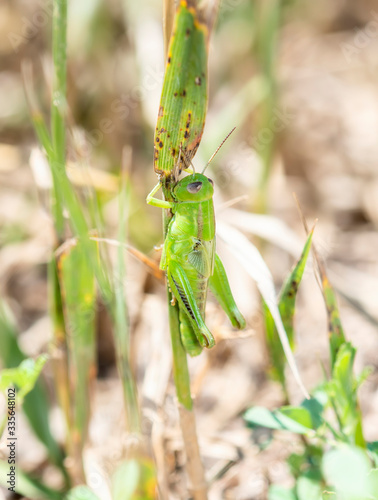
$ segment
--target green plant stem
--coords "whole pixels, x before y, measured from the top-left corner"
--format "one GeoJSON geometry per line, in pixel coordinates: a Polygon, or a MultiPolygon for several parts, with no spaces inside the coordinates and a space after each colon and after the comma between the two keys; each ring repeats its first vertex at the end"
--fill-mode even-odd
{"type": "MultiPolygon", "coordinates": [[[[260,0],[257,5],[257,22],[256,57],[260,65],[260,69],[263,75],[267,89],[266,96],[261,107],[261,113],[258,120],[257,131],[270,130],[273,135],[271,128],[271,122],[275,107],[277,103],[277,84],[275,70],[276,65],[277,39],[280,22],[281,10],[281,0],[260,0]]],[[[256,204],[256,210],[260,213],[265,213],[267,208],[267,192],[275,150],[275,136],[263,147],[260,153],[262,157],[263,170],[260,182],[256,204]]]]}
{"type": "MultiPolygon", "coordinates": [[[[179,315],[179,310],[177,302],[174,306],[171,305],[172,295],[168,288],[167,292],[169,316],[169,323],[173,357],[173,371],[176,393],[179,403],[183,405],[188,410],[192,410],[193,405],[190,388],[190,379],[186,352],[181,341],[179,315]]],[[[166,237],[167,230],[169,222],[172,216],[169,211],[163,210],[163,219],[164,237],[166,237]]],[[[163,186],[164,198],[169,201],[174,200],[170,192],[170,185],[163,186]]]]}
{"type": "MultiPolygon", "coordinates": [[[[53,70],[54,70],[53,81],[51,111],[51,128],[52,144],[55,160],[62,170],[65,168],[65,159],[66,137],[64,117],[66,105],[66,87],[67,59],[66,48],[67,42],[66,38],[67,34],[67,0],[55,0],[53,11],[53,36],[52,40],[53,70]]],[[[62,208],[62,199],[56,184],[57,179],[54,179],[54,185],[53,210],[55,223],[55,227],[58,237],[60,241],[63,234],[64,222],[62,208]]]]}
{"type": "Polygon", "coordinates": [[[67,0],[55,0],[54,4],[53,21],[53,43],[52,47],[53,57],[53,65],[54,69],[51,116],[52,142],[56,156],[56,160],[65,163],[65,146],[66,142],[64,116],[64,112],[66,105],[66,90],[67,58],[66,52],[67,10],[67,0]]]}
{"type": "MultiPolygon", "coordinates": [[[[141,434],[141,427],[136,384],[134,378],[131,367],[130,356],[130,335],[127,317],[127,308],[126,299],[123,288],[123,280],[126,274],[123,245],[119,245],[117,255],[116,277],[118,281],[115,287],[115,308],[114,317],[117,364],[118,369],[123,388],[127,424],[129,432],[141,434]]],[[[118,240],[121,244],[126,242],[128,214],[128,204],[130,197],[126,172],[122,171],[121,179],[122,177],[121,189],[119,195],[119,223],[118,240]]],[[[131,162],[131,153],[128,159],[131,162]]]]}
{"type": "MultiPolygon", "coordinates": [[[[177,398],[179,403],[180,423],[187,460],[187,471],[190,485],[189,487],[191,495],[194,500],[207,500],[207,488],[203,465],[201,459],[196,428],[196,424],[190,385],[190,379],[186,352],[181,341],[179,314],[178,304],[171,306],[172,294],[168,288],[167,293],[169,317],[169,322],[173,359],[173,373],[177,398]]],[[[169,211],[163,211],[163,218],[164,236],[166,237],[167,230],[170,219],[172,216],[169,211]]],[[[169,201],[173,200],[170,190],[170,184],[163,186],[163,191],[165,199],[169,201]]]]}

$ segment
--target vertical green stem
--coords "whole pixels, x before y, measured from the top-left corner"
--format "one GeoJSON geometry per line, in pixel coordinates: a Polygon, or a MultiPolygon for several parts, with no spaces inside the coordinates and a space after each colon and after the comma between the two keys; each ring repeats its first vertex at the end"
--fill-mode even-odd
{"type": "MultiPolygon", "coordinates": [[[[58,185],[59,180],[52,165],[53,162],[58,162],[64,169],[65,161],[65,127],[62,107],[57,104],[65,100],[66,90],[66,35],[67,13],[67,0],[54,0],[53,13],[52,47],[53,57],[53,78],[51,112],[51,147],[47,153],[53,178],[53,186],[51,198],[54,223],[57,239],[56,246],[58,247],[64,240],[64,222],[63,211],[64,207],[62,195],[58,185]]],[[[61,293],[57,271],[57,265],[55,256],[53,256],[49,265],[50,311],[53,322],[54,338],[53,367],[59,403],[64,413],[68,430],[70,427],[71,421],[70,394],[66,334],[64,319],[61,293]]],[[[44,134],[47,136],[47,129],[44,134]]]]}
{"type": "MultiPolygon", "coordinates": [[[[256,56],[260,65],[260,69],[264,77],[267,88],[266,97],[262,103],[261,112],[258,121],[258,130],[261,131],[268,129],[273,136],[274,132],[271,128],[271,122],[275,107],[277,103],[277,86],[275,70],[277,50],[277,39],[281,13],[281,0],[261,0],[257,5],[258,10],[256,52],[256,56]]],[[[262,157],[263,169],[262,175],[260,181],[259,192],[256,204],[256,210],[261,213],[265,213],[267,206],[267,191],[275,149],[275,136],[263,146],[263,148],[260,152],[262,157]]]]}
{"type": "MultiPolygon", "coordinates": [[[[172,294],[168,289],[167,293],[169,316],[169,322],[173,359],[173,372],[177,398],[179,403],[180,422],[187,459],[187,471],[189,479],[191,496],[195,500],[207,500],[207,488],[204,470],[201,459],[196,429],[196,424],[190,385],[190,379],[186,352],[181,341],[179,314],[178,304],[171,305],[172,294]]],[[[163,216],[164,236],[166,236],[170,215],[168,211],[164,211],[163,216]]],[[[164,196],[166,200],[171,201],[172,197],[170,192],[169,185],[163,187],[164,196]]]]}
{"type": "MultiPolygon", "coordinates": [[[[116,347],[117,365],[123,388],[125,406],[128,430],[134,433],[140,434],[141,428],[136,385],[131,368],[130,357],[130,338],[127,317],[127,306],[122,284],[126,273],[123,247],[121,244],[118,248],[117,259],[117,270],[116,274],[118,282],[115,288],[115,311],[114,316],[116,347]]],[[[123,170],[121,188],[119,196],[119,224],[118,239],[120,243],[124,243],[126,239],[128,215],[128,206],[129,196],[128,181],[125,173],[123,170]]]]}
{"type": "MultiPolygon", "coordinates": [[[[169,321],[173,358],[173,371],[177,397],[179,402],[188,410],[191,410],[193,405],[190,390],[190,379],[186,352],[181,341],[180,331],[179,312],[178,305],[173,306],[171,305],[172,295],[168,289],[168,299],[169,321]]],[[[166,234],[171,215],[168,211],[163,211],[163,216],[164,238],[166,234]]],[[[169,184],[168,185],[163,187],[164,198],[168,201],[173,201],[169,184]]]]}
{"type": "Polygon", "coordinates": [[[52,105],[52,113],[51,122],[53,147],[56,155],[56,160],[65,163],[65,134],[64,111],[66,104],[66,76],[67,72],[66,67],[67,62],[66,47],[67,13],[67,0],[55,0],[53,16],[53,48],[52,46],[53,56],[54,71],[53,82],[52,105]]]}
{"type": "MultiPolygon", "coordinates": [[[[51,130],[54,161],[57,162],[59,169],[65,169],[65,157],[66,139],[64,117],[64,112],[66,105],[66,85],[67,61],[66,46],[67,42],[66,38],[67,24],[67,0],[55,0],[53,10],[53,35],[52,42],[53,64],[53,81],[51,111],[51,130]]],[[[54,179],[53,210],[55,226],[60,244],[63,235],[64,223],[62,208],[63,205],[60,191],[55,184],[59,181],[54,174],[54,169],[52,169],[54,179]]]]}

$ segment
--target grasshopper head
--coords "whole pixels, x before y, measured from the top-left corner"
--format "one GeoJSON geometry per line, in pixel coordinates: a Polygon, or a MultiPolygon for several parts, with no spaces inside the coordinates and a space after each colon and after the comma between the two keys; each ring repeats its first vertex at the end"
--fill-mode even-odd
{"type": "Polygon", "coordinates": [[[212,198],[214,192],[213,185],[213,181],[204,175],[199,173],[197,173],[188,176],[179,181],[177,185],[175,186],[173,194],[177,201],[183,202],[188,201],[199,202],[208,200],[212,198]]]}

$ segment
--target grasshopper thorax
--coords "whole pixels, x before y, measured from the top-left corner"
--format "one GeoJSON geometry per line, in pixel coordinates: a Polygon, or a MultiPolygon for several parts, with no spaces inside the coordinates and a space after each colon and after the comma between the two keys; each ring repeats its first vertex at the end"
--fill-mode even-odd
{"type": "Polygon", "coordinates": [[[204,175],[205,174],[197,173],[188,176],[179,181],[175,187],[173,193],[175,199],[180,202],[200,202],[208,200],[213,197],[214,190],[213,185],[213,181],[204,175]]]}

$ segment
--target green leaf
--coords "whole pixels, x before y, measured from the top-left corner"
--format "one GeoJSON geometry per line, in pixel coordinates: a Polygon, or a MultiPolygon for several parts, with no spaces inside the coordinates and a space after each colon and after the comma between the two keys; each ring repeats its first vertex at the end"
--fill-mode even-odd
{"type": "Polygon", "coordinates": [[[293,489],[287,489],[280,486],[274,485],[273,485],[269,488],[268,495],[268,500],[298,500],[298,498],[295,493],[293,489]]]}
{"type": "Polygon", "coordinates": [[[81,485],[76,487],[69,491],[65,498],[65,500],[99,500],[99,499],[87,486],[81,485]]]}
{"type": "Polygon", "coordinates": [[[249,275],[254,279],[261,294],[273,317],[282,346],[289,366],[298,384],[307,399],[309,396],[301,378],[284,328],[275,297],[275,291],[273,279],[269,269],[255,246],[238,230],[234,227],[228,224],[217,222],[217,237],[221,238],[228,246],[231,252],[244,268],[249,275]]]}
{"type": "Polygon", "coordinates": [[[307,260],[311,247],[314,228],[309,234],[300,258],[289,275],[284,284],[280,293],[279,308],[282,320],[290,342],[293,348],[294,340],[293,321],[295,309],[295,304],[298,288],[302,278],[307,260]]]}
{"type": "MultiPolygon", "coordinates": [[[[302,278],[311,246],[313,230],[309,234],[300,258],[288,276],[281,290],[278,307],[291,349],[293,349],[294,345],[294,329],[293,325],[294,321],[296,295],[302,278]]],[[[263,313],[265,318],[266,338],[269,352],[271,357],[272,370],[272,375],[279,380],[285,389],[285,355],[281,345],[272,315],[264,301],[263,313]]]]}
{"type": "Polygon", "coordinates": [[[112,500],[153,500],[156,496],[156,486],[155,467],[153,462],[148,459],[134,459],[123,462],[119,465],[112,478],[112,500]]]}
{"type": "MultiPolygon", "coordinates": [[[[53,462],[64,470],[62,453],[51,433],[49,425],[49,407],[46,390],[39,379],[30,393],[26,395],[23,404],[23,409],[28,420],[35,434],[38,438],[46,447],[53,462]]],[[[3,365],[8,369],[15,368],[25,360],[26,356],[19,347],[17,339],[17,329],[11,312],[4,301],[0,298],[0,355],[3,365]]]]}
{"type": "Polygon", "coordinates": [[[303,472],[306,471],[311,474],[320,479],[321,477],[320,471],[320,467],[323,456],[323,448],[313,445],[306,444],[302,452],[303,453],[293,453],[287,458],[287,462],[290,468],[291,473],[296,479],[303,475],[303,472]]]}
{"type": "Polygon", "coordinates": [[[310,414],[312,423],[312,428],[316,429],[323,424],[323,419],[322,415],[323,413],[324,407],[317,398],[312,397],[312,398],[308,400],[304,400],[300,405],[307,410],[310,414]]]}
{"type": "Polygon", "coordinates": [[[286,460],[288,465],[290,469],[291,474],[296,478],[300,476],[302,472],[307,465],[307,457],[305,451],[302,453],[294,453],[290,454],[288,458],[286,460]]]}
{"type": "Polygon", "coordinates": [[[378,467],[378,441],[374,441],[374,442],[367,443],[367,448],[370,456],[374,463],[375,467],[378,467]]]}
{"type": "MultiPolygon", "coordinates": [[[[85,251],[84,246],[80,240],[60,255],[58,264],[60,285],[62,293],[69,354],[69,371],[71,379],[72,391],[73,428],[77,435],[77,444],[82,446],[86,439],[90,408],[90,394],[96,371],[96,332],[95,327],[96,291],[94,271],[85,251]]],[[[92,241],[91,245],[95,254],[96,243],[92,241]]]]}
{"type": "Polygon", "coordinates": [[[177,9],[168,52],[168,56],[154,140],[154,164],[155,172],[170,177],[177,163],[181,144],[182,152],[188,163],[194,157],[201,139],[205,122],[207,107],[207,29],[200,19],[197,7],[188,6],[187,1],[181,1],[177,9]]]}
{"type": "Polygon", "coordinates": [[[337,500],[336,493],[331,491],[327,491],[329,490],[322,492],[322,500],[337,500]]]}
{"type": "Polygon", "coordinates": [[[298,500],[321,500],[322,494],[322,487],[321,483],[322,479],[320,471],[315,470],[311,470],[301,475],[297,480],[296,489],[298,500]]]}
{"type": "Polygon", "coordinates": [[[359,447],[344,446],[337,449],[333,449],[326,453],[323,459],[322,469],[327,482],[334,487],[337,494],[337,499],[339,496],[344,500],[362,500],[376,498],[377,491],[375,477],[370,475],[371,467],[368,459],[365,453],[359,447]]]}
{"type": "Polygon", "coordinates": [[[374,498],[377,500],[378,498],[378,468],[373,468],[369,473],[369,475],[368,475],[371,486],[372,491],[374,491],[376,496],[374,498]]]}
{"type": "Polygon", "coordinates": [[[140,478],[140,470],[138,462],[135,460],[130,460],[130,461],[122,463],[117,469],[114,474],[112,480],[112,496],[113,500],[129,500],[132,498],[138,487],[139,482],[140,478]]]}
{"type": "Polygon", "coordinates": [[[358,405],[357,394],[357,384],[353,372],[353,366],[356,349],[349,343],[343,343],[338,350],[333,367],[333,376],[331,380],[328,384],[328,390],[331,397],[341,425],[343,433],[350,439],[351,444],[355,444],[364,448],[365,444],[362,431],[362,416],[358,405]]]}
{"type": "Polygon", "coordinates": [[[349,343],[344,343],[338,352],[333,368],[333,379],[337,381],[346,399],[350,401],[354,400],[355,392],[355,385],[353,372],[353,368],[354,358],[356,353],[356,349],[349,343]]]}
{"type": "Polygon", "coordinates": [[[47,354],[42,354],[35,360],[29,358],[22,361],[18,368],[13,368],[5,369],[0,372],[0,391],[4,391],[11,386],[15,386],[19,389],[16,393],[17,400],[21,405],[25,396],[33,389],[40,374],[48,358],[47,354]]]}
{"type": "Polygon", "coordinates": [[[285,406],[278,410],[276,414],[284,416],[308,429],[313,429],[313,425],[310,412],[304,407],[285,406]]]}
{"type": "Polygon", "coordinates": [[[335,362],[338,350],[346,341],[340,318],[340,316],[336,298],[333,288],[329,282],[324,270],[321,270],[321,275],[323,291],[323,295],[326,306],[328,319],[328,328],[331,359],[331,366],[333,367],[335,362]]]}
{"type": "Polygon", "coordinates": [[[310,413],[304,407],[282,407],[281,410],[270,411],[265,408],[256,406],[249,409],[244,413],[244,418],[249,426],[260,426],[278,430],[286,430],[300,434],[313,434],[311,417],[310,413]]]}
{"type": "Polygon", "coordinates": [[[362,369],[362,371],[357,376],[356,374],[355,381],[356,389],[358,389],[367,379],[373,372],[374,370],[374,368],[370,366],[367,366],[362,369]]]}

